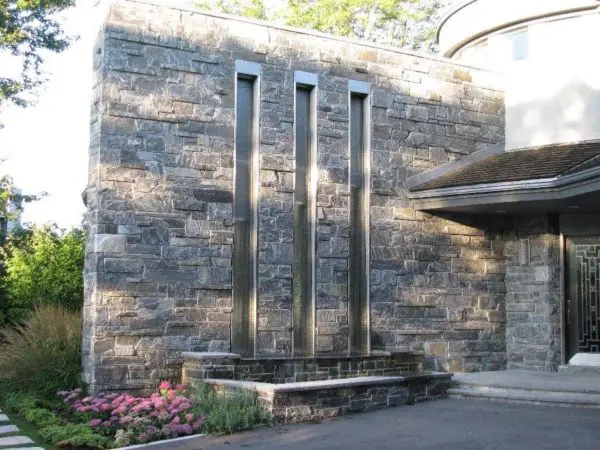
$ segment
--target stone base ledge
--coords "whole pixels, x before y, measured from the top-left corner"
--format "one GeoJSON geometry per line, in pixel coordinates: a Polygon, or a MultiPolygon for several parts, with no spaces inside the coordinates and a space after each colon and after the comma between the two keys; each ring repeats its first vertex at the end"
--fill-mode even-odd
{"type": "Polygon", "coordinates": [[[436,373],[416,373],[403,376],[373,376],[278,384],[258,382],[221,379],[207,379],[203,381],[219,392],[235,392],[244,391],[254,393],[258,401],[272,416],[275,423],[298,423],[324,419],[353,412],[362,412],[387,407],[413,404],[420,401],[444,397],[451,386],[451,374],[435,372],[436,373]]]}
{"type": "Polygon", "coordinates": [[[406,381],[405,377],[398,376],[382,377],[374,376],[372,377],[362,377],[316,381],[300,382],[277,384],[247,381],[229,380],[215,380],[208,379],[203,381],[208,384],[226,386],[236,389],[242,389],[255,390],[258,392],[287,392],[310,391],[329,389],[349,388],[359,386],[384,385],[398,383],[406,381]]]}

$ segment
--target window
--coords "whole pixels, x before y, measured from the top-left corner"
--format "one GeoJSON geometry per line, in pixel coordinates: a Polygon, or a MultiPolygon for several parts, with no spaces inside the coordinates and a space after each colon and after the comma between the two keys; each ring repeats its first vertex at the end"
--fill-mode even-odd
{"type": "Polygon", "coordinates": [[[298,72],[294,75],[296,79],[295,102],[295,172],[293,218],[294,243],[292,272],[293,276],[292,292],[293,296],[293,351],[295,356],[311,356],[314,352],[314,316],[315,306],[314,271],[315,249],[315,210],[314,173],[316,134],[316,75],[298,72]],[[303,83],[298,81],[311,82],[312,84],[303,83]]]}
{"type": "Polygon", "coordinates": [[[512,58],[513,61],[518,61],[527,59],[529,56],[529,36],[527,28],[515,33],[507,36],[510,42],[511,42],[512,58]]]}
{"type": "Polygon", "coordinates": [[[350,85],[350,194],[349,273],[349,339],[350,353],[357,354],[366,354],[370,351],[369,336],[369,246],[368,237],[369,217],[368,194],[368,182],[369,112],[369,84],[355,82],[350,85]]]}
{"type": "Polygon", "coordinates": [[[231,346],[232,351],[251,357],[255,352],[256,316],[256,254],[257,240],[255,194],[257,184],[256,157],[258,137],[258,77],[261,69],[258,64],[241,61],[236,61],[236,98],[235,168],[233,215],[234,221],[233,256],[233,287],[232,338],[231,346]]]}

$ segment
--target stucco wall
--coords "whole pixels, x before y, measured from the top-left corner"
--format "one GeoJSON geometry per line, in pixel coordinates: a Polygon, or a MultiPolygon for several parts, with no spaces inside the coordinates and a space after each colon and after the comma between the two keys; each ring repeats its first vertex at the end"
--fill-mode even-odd
{"type": "Polygon", "coordinates": [[[97,45],[89,182],[86,194],[91,231],[87,249],[84,360],[86,377],[95,390],[152,387],[158,379],[178,376],[181,350],[230,350],[235,60],[240,59],[261,63],[258,291],[258,354],[290,355],[293,162],[293,70],[318,73],[317,300],[317,350],[320,354],[347,351],[348,175],[348,79],[371,83],[371,338],[374,349],[423,349],[432,368],[476,370],[504,367],[506,358],[503,309],[504,269],[501,233],[491,219],[441,218],[413,211],[406,196],[406,177],[503,140],[504,113],[502,83],[497,75],[452,64],[447,61],[311,33],[126,0],[113,6],[97,45]]]}
{"type": "Polygon", "coordinates": [[[549,17],[559,14],[564,14],[584,9],[592,9],[598,6],[597,0],[469,0],[456,2],[442,19],[438,36],[441,54],[452,57],[457,48],[482,35],[489,34],[505,29],[525,21],[532,21],[544,17],[549,17]]]}
{"type": "Polygon", "coordinates": [[[530,56],[507,71],[506,116],[506,139],[507,149],[512,149],[557,143],[576,142],[600,139],[600,63],[593,56],[593,43],[600,40],[600,15],[596,13],[575,18],[533,25],[529,28],[530,40],[530,56]]]}

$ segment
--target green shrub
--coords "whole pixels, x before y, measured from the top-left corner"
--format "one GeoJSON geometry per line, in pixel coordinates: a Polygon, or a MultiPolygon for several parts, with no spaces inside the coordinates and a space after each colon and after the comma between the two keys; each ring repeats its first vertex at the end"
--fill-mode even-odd
{"type": "Polygon", "coordinates": [[[60,424],[60,420],[55,414],[50,411],[46,409],[40,408],[33,408],[24,410],[23,415],[26,420],[32,424],[37,426],[41,428],[60,424]]]}
{"type": "Polygon", "coordinates": [[[7,410],[12,411],[19,413],[20,411],[25,410],[33,409],[37,408],[39,403],[35,397],[30,394],[23,392],[11,392],[5,391],[0,393],[4,406],[7,410]]]}
{"type": "Polygon", "coordinates": [[[218,393],[210,386],[205,383],[198,383],[193,391],[192,396],[197,408],[206,414],[207,418],[203,425],[202,430],[208,433],[223,434],[228,434],[248,429],[256,425],[265,421],[267,417],[265,410],[257,403],[255,395],[250,392],[243,391],[232,393],[218,393]]]}
{"type": "Polygon", "coordinates": [[[23,321],[35,306],[44,304],[57,306],[73,311],[81,310],[83,302],[83,276],[85,233],[78,229],[63,233],[58,229],[47,226],[18,231],[10,236],[4,246],[2,253],[4,276],[2,282],[3,293],[6,298],[5,305],[0,312],[0,325],[9,321],[23,321]]]}
{"type": "Polygon", "coordinates": [[[50,306],[39,306],[23,324],[0,330],[0,391],[26,392],[38,398],[56,402],[56,392],[61,389],[75,388],[80,386],[82,325],[81,314],[50,306]]]}
{"type": "Polygon", "coordinates": [[[79,423],[75,424],[67,422],[50,410],[40,407],[46,403],[46,400],[39,400],[30,393],[22,393],[4,392],[2,395],[3,405],[9,412],[17,414],[36,427],[38,433],[42,439],[53,445],[60,444],[59,447],[65,446],[103,449],[112,447],[112,441],[108,438],[94,431],[87,423],[79,423]]]}
{"type": "Polygon", "coordinates": [[[63,423],[65,424],[47,426],[40,429],[39,433],[45,441],[53,445],[60,444],[59,446],[71,445],[75,447],[84,446],[101,449],[109,447],[111,442],[109,438],[94,432],[89,425],[82,424],[63,423]]]}

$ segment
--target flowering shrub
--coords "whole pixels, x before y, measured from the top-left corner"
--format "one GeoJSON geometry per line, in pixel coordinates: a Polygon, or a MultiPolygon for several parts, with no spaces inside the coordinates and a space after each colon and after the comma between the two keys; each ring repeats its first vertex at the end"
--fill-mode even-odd
{"type": "Polygon", "coordinates": [[[162,382],[159,386],[159,392],[155,393],[148,397],[135,397],[129,394],[102,394],[92,397],[83,397],[81,388],[70,391],[62,391],[58,394],[78,421],[86,421],[95,431],[114,438],[116,445],[123,446],[193,434],[199,431],[205,420],[205,416],[200,414],[199,410],[184,394],[184,385],[178,385],[173,387],[167,382],[162,382]]]}

